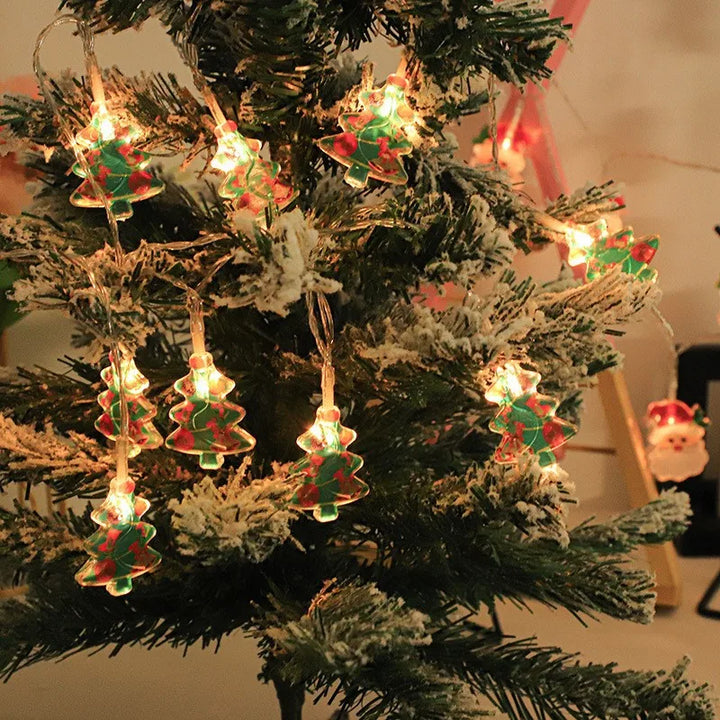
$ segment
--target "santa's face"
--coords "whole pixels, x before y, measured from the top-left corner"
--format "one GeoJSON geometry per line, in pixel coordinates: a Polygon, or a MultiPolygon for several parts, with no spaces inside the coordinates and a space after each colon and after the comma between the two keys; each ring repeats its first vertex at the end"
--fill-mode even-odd
{"type": "Polygon", "coordinates": [[[677,483],[702,473],[709,460],[709,456],[702,438],[674,435],[665,439],[657,445],[651,447],[647,457],[650,470],[657,479],[661,481],[673,480],[677,483]]]}
{"type": "Polygon", "coordinates": [[[677,452],[682,452],[689,447],[698,444],[702,439],[702,435],[690,430],[679,430],[675,432],[661,436],[656,444],[656,447],[677,452]]]}

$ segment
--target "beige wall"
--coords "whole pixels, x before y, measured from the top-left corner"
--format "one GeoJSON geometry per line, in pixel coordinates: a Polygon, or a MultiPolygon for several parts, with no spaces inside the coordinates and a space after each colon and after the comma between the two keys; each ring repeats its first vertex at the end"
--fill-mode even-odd
{"type": "MultiPolygon", "coordinates": [[[[720,42],[720,6],[713,0],[672,1],[668,0],[597,0],[591,7],[548,97],[548,106],[570,186],[614,178],[626,182],[627,220],[639,234],[659,233],[663,241],[655,262],[665,294],[662,306],[683,344],[717,332],[718,295],[714,285],[720,271],[720,240],[712,230],[720,220],[720,175],[681,167],[640,156],[652,152],[685,161],[720,166],[717,117],[720,112],[720,42]]],[[[0,720],[31,720],[53,716],[57,720],[91,716],[91,708],[109,720],[119,720],[131,712],[142,717],[253,720],[276,717],[271,690],[256,684],[257,662],[250,642],[233,636],[218,655],[195,648],[186,657],[164,648],[149,653],[130,648],[115,659],[76,657],[58,666],[45,664],[23,672],[0,689],[0,720]]],[[[32,42],[38,31],[53,17],[55,0],[0,0],[0,66],[4,77],[31,73],[32,42]]],[[[669,378],[661,331],[650,315],[620,344],[627,354],[626,372],[636,410],[641,415],[648,401],[662,397],[669,378]]],[[[178,69],[174,48],[156,26],[145,31],[98,39],[98,57],[103,64],[117,64],[126,71],[178,69]]],[[[570,453],[567,461],[587,512],[626,506],[625,492],[612,459],[570,453]]],[[[9,333],[11,362],[53,364],[53,359],[68,350],[69,327],[53,317],[41,315],[26,318],[9,333]]],[[[65,28],[49,41],[43,62],[49,70],[83,66],[79,43],[65,28]]],[[[607,433],[596,397],[590,393],[585,426],[579,441],[591,444],[607,444],[607,433]]],[[[552,252],[522,262],[547,276],[555,271],[556,257],[552,252]]],[[[393,59],[384,49],[377,51],[379,75],[392,70],[393,59]]],[[[310,720],[328,717],[327,710],[315,709],[307,715],[310,720]]],[[[626,653],[622,662],[638,662],[626,653]]]]}

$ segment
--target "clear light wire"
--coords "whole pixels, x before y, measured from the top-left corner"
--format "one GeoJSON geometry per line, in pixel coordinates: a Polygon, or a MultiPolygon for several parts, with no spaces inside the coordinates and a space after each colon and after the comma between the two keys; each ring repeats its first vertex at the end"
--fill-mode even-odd
{"type": "MultiPolygon", "coordinates": [[[[120,243],[118,223],[111,210],[111,204],[103,189],[97,182],[82,151],[78,146],[71,125],[62,113],[49,86],[46,73],[40,62],[41,51],[44,43],[52,31],[64,24],[75,24],[82,40],[87,71],[90,81],[94,101],[104,106],[105,98],[100,72],[94,50],[94,35],[88,24],[74,14],[65,14],[58,17],[41,31],[36,40],[33,55],[33,68],[40,89],[58,122],[63,136],[73,151],[77,161],[96,195],[101,199],[107,218],[118,268],[122,268],[124,261],[124,252],[120,243]]],[[[110,296],[106,288],[90,269],[85,269],[92,286],[105,308],[109,336],[113,370],[118,380],[118,393],[120,404],[120,432],[116,443],[117,453],[117,477],[123,480],[128,474],[128,452],[129,416],[121,358],[124,350],[114,338],[113,312],[110,296]]]]}
{"type": "Polygon", "coordinates": [[[308,312],[308,321],[311,332],[314,338],[319,352],[323,361],[321,381],[322,397],[322,403],[324,407],[332,407],[334,403],[334,391],[335,375],[332,363],[332,352],[334,341],[334,324],[331,310],[325,294],[321,292],[310,291],[305,295],[308,312]],[[320,319],[319,323],[315,310],[316,303],[320,319]]]}

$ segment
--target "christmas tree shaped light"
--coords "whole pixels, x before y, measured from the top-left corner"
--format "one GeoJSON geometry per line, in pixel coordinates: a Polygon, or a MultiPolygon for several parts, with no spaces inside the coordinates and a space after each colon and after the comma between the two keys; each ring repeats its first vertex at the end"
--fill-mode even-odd
{"type": "Polygon", "coordinates": [[[554,416],[559,402],[536,391],[541,378],[540,373],[524,370],[516,361],[511,361],[496,370],[495,380],[484,396],[488,401],[500,405],[500,413],[490,422],[489,429],[502,435],[502,440],[495,453],[495,460],[500,463],[513,463],[523,453],[535,454],[541,466],[546,466],[557,462],[555,450],[578,431],[573,425],[554,416]]]}
{"type": "Polygon", "coordinates": [[[166,446],[183,453],[198,455],[200,466],[206,469],[219,469],[224,461],[224,455],[250,451],[255,445],[255,439],[238,425],[245,416],[245,410],[240,406],[226,400],[226,396],[234,389],[236,383],[218,371],[214,364],[212,355],[205,350],[204,335],[204,324],[198,307],[191,311],[191,330],[193,345],[193,352],[189,359],[190,373],[177,381],[174,386],[177,392],[184,396],[185,400],[171,408],[169,415],[180,426],[166,439],[166,446]]]}
{"type": "Polygon", "coordinates": [[[215,128],[215,133],[218,139],[218,149],[211,162],[212,167],[227,174],[219,190],[219,196],[233,201],[234,207],[238,210],[245,210],[253,215],[257,215],[273,202],[281,210],[290,203],[294,196],[292,188],[279,181],[280,165],[276,162],[264,160],[259,155],[261,144],[258,140],[246,139],[237,130],[237,125],[232,121],[227,120],[215,128]]]}
{"type": "Polygon", "coordinates": [[[150,174],[146,169],[150,161],[150,155],[134,148],[132,144],[138,134],[136,129],[128,125],[122,126],[118,120],[109,114],[103,102],[94,102],[91,107],[92,115],[90,125],[75,136],[76,143],[84,153],[90,176],[79,161],[73,165],[72,171],[85,180],[72,194],[69,202],[76,206],[97,208],[104,207],[103,195],[108,199],[111,212],[117,220],[125,220],[133,215],[131,204],[155,196],[164,189],[164,183],[150,174]]]}
{"type": "MultiPolygon", "coordinates": [[[[149,386],[149,382],[137,368],[134,359],[128,354],[122,353],[120,360],[120,369],[126,397],[129,417],[128,438],[129,442],[128,453],[129,457],[135,457],[142,449],[154,449],[163,445],[163,438],[152,423],[157,411],[144,395],[149,386]]],[[[118,439],[121,429],[121,406],[119,390],[119,381],[112,352],[109,366],[103,369],[100,375],[109,388],[98,396],[98,402],[104,411],[95,423],[96,429],[108,438],[114,441],[118,439]]]]}
{"type": "Polygon", "coordinates": [[[648,267],[658,249],[659,239],[656,235],[639,238],[635,238],[632,228],[626,228],[616,233],[602,235],[588,248],[586,263],[586,278],[591,280],[606,273],[612,268],[619,266],[623,272],[645,281],[654,282],[657,275],[657,271],[648,267]]]}
{"type": "Polygon", "coordinates": [[[344,132],[318,140],[319,148],[331,157],[349,168],[344,177],[345,181],[353,187],[363,188],[369,177],[385,182],[404,184],[408,180],[400,156],[409,153],[412,149],[407,130],[414,123],[415,115],[405,98],[406,79],[400,75],[389,75],[385,86],[360,93],[360,100],[364,108],[362,112],[344,113],[338,121],[344,132]]]}
{"type": "Polygon", "coordinates": [[[301,510],[311,510],[318,521],[325,522],[337,519],[339,506],[352,502],[365,496],[369,490],[368,485],[354,475],[363,465],[362,458],[346,449],[357,437],[357,432],[340,424],[340,410],[335,406],[323,406],[318,408],[315,421],[311,428],[297,439],[298,446],[306,452],[306,456],[292,465],[289,472],[290,477],[299,476],[301,481],[292,498],[291,505],[301,510]]]}
{"type": "Polygon", "coordinates": [[[337,519],[339,506],[350,503],[365,496],[369,491],[368,485],[354,475],[363,465],[362,458],[346,449],[358,437],[354,430],[340,424],[341,413],[334,403],[335,372],[332,362],[332,348],[334,340],[333,318],[326,296],[320,292],[306,294],[310,328],[323,361],[321,378],[322,402],[316,413],[316,420],[309,430],[298,437],[297,444],[307,454],[290,467],[289,477],[298,479],[299,483],[291,500],[291,506],[302,510],[313,511],[314,518],[322,523],[337,519]],[[322,330],[315,315],[314,307],[316,301],[319,308],[322,330]]]}
{"type": "Polygon", "coordinates": [[[156,533],[154,526],[140,520],[150,506],[148,501],[134,495],[135,483],[127,475],[119,473],[111,482],[109,494],[101,506],[91,514],[92,520],[101,527],[85,541],[85,547],[91,557],[76,574],[75,580],[82,586],[104,586],[110,595],[119,596],[129,593],[132,589],[132,579],[142,574],[154,570],[161,561],[161,555],[148,546],[156,533]]]}

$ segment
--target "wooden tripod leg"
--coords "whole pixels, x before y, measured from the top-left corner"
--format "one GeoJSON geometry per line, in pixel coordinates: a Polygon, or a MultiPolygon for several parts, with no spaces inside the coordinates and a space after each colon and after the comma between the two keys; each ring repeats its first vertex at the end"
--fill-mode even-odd
{"type": "MultiPolygon", "coordinates": [[[[599,376],[599,391],[632,507],[639,507],[657,498],[659,494],[654,480],[647,466],[643,438],[631,403],[623,372],[615,370],[602,372],[599,376]]],[[[675,607],[679,605],[681,597],[681,582],[677,554],[675,548],[670,541],[661,545],[651,545],[646,548],[649,563],[656,577],[657,606],[668,607],[675,607]]]]}

